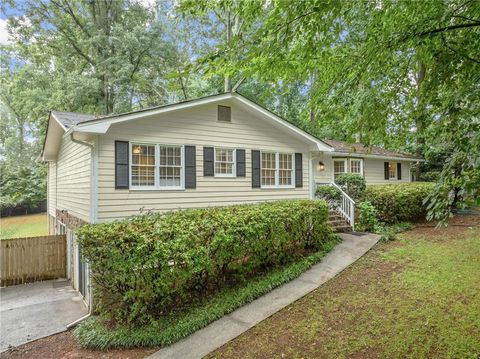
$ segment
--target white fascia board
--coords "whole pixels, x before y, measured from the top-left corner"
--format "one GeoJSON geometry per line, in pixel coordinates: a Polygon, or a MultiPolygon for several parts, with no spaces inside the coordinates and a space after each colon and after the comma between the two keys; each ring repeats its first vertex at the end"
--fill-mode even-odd
{"type": "Polygon", "coordinates": [[[53,117],[57,123],[61,126],[64,131],[67,131],[66,127],[65,127],[59,119],[55,116],[53,112],[50,113],[51,117],[53,117]]]}
{"type": "Polygon", "coordinates": [[[332,147],[321,141],[297,127],[280,118],[269,111],[254,103],[242,96],[233,95],[234,98],[247,105],[253,108],[257,111],[261,113],[268,118],[269,118],[277,123],[286,127],[292,131],[300,135],[310,141],[314,143],[319,151],[328,152],[335,151],[332,147]]]}
{"type": "Polygon", "coordinates": [[[348,157],[368,158],[377,159],[384,159],[400,161],[422,162],[426,162],[425,161],[424,159],[413,158],[399,157],[389,156],[373,155],[369,154],[353,153],[339,152],[333,151],[335,152],[330,153],[335,156],[348,157]]]}

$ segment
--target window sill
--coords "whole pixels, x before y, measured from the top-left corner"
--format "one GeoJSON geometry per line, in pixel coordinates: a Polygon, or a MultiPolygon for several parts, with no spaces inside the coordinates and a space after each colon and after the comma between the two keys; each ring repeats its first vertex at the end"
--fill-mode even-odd
{"type": "Polygon", "coordinates": [[[288,185],[290,186],[261,186],[260,189],[293,189],[297,188],[293,185],[288,185]]]}
{"type": "Polygon", "coordinates": [[[130,187],[129,190],[132,191],[183,191],[186,189],[183,187],[130,187]]]}
{"type": "Polygon", "coordinates": [[[237,177],[236,174],[216,174],[212,177],[217,178],[235,178],[237,177]]]}

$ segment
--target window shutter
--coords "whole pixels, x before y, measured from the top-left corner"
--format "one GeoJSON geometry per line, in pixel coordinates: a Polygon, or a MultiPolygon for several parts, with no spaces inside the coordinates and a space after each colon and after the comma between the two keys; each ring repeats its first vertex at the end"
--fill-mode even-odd
{"type": "Polygon", "coordinates": [[[402,179],[401,167],[401,163],[397,163],[397,179],[400,180],[402,179]]]}
{"type": "Polygon", "coordinates": [[[129,142],[125,141],[115,141],[115,189],[129,189],[129,142]]]}
{"type": "Polygon", "coordinates": [[[256,150],[252,150],[251,152],[252,160],[252,188],[259,188],[261,187],[261,183],[260,178],[261,178],[260,165],[260,151],[256,150]]]}
{"type": "Polygon", "coordinates": [[[245,151],[244,149],[236,149],[236,176],[239,177],[244,177],[246,176],[245,151]]]}
{"type": "Polygon", "coordinates": [[[389,162],[384,162],[384,176],[385,180],[388,180],[389,178],[389,162]]]}
{"type": "Polygon", "coordinates": [[[188,189],[196,188],[196,150],[195,146],[186,145],[184,146],[185,166],[185,188],[188,189]]]}
{"type": "Polygon", "coordinates": [[[295,153],[295,187],[298,188],[302,188],[303,186],[303,168],[302,153],[295,153]]]}
{"type": "Polygon", "coordinates": [[[203,148],[204,166],[204,176],[214,176],[214,148],[212,147],[205,147],[203,148]]]}

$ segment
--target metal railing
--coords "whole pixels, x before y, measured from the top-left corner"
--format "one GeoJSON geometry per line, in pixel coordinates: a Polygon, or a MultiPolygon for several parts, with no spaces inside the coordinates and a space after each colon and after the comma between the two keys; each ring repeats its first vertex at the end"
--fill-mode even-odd
{"type": "Polygon", "coordinates": [[[344,192],[337,184],[330,182],[323,183],[316,183],[317,186],[322,185],[327,185],[332,186],[336,188],[340,191],[341,195],[341,200],[329,204],[331,208],[339,213],[352,228],[352,230],[355,230],[354,225],[355,227],[355,201],[344,192]]]}

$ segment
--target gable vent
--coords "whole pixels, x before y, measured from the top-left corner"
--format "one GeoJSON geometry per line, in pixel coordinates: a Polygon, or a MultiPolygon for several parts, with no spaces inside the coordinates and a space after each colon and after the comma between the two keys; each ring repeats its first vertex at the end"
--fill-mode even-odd
{"type": "Polygon", "coordinates": [[[218,121],[221,122],[231,122],[231,107],[227,106],[218,105],[218,121]]]}

